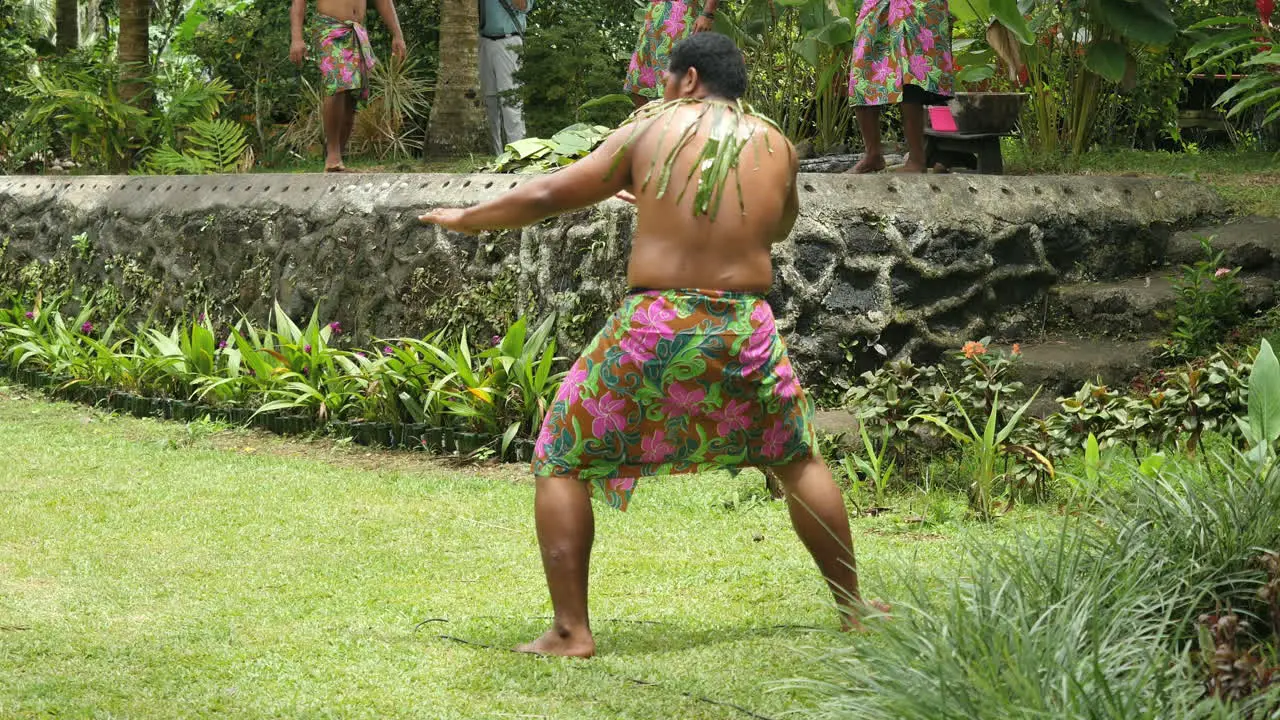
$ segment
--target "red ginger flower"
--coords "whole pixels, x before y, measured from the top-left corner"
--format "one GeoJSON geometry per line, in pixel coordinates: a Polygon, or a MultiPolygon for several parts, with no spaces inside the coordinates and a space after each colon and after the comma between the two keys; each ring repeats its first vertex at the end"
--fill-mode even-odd
{"type": "Polygon", "coordinates": [[[1256,5],[1259,15],[1264,26],[1270,26],[1275,9],[1275,0],[1256,0],[1256,5]]]}

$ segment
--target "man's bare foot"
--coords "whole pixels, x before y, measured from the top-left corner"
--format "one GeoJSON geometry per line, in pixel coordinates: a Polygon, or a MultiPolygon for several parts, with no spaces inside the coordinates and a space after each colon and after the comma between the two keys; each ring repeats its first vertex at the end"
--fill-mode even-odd
{"type": "Polygon", "coordinates": [[[346,166],[340,165],[334,166],[326,166],[323,172],[330,173],[344,173],[348,172],[348,169],[344,167],[346,166]]]}
{"type": "Polygon", "coordinates": [[[554,627],[532,642],[519,645],[514,649],[518,652],[552,656],[588,658],[593,656],[595,652],[595,642],[589,631],[571,632],[558,630],[554,627]]]}
{"type": "Polygon", "coordinates": [[[850,174],[868,174],[883,171],[886,166],[883,155],[877,155],[873,156],[868,154],[863,157],[854,167],[847,171],[850,174]]]}
{"type": "Polygon", "coordinates": [[[861,620],[868,615],[876,615],[888,619],[892,607],[879,599],[863,603],[855,608],[842,608],[842,616],[841,631],[846,632],[866,632],[867,628],[861,620]]]}

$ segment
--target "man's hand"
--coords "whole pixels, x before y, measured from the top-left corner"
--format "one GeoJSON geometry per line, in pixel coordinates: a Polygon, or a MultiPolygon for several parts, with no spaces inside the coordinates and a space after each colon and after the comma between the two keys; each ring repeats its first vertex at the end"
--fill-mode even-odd
{"type": "Polygon", "coordinates": [[[293,40],[290,47],[289,56],[290,60],[294,63],[300,65],[305,58],[307,49],[305,42],[301,40],[293,40]]]}
{"type": "Polygon", "coordinates": [[[435,209],[419,217],[420,223],[437,225],[446,229],[468,234],[477,234],[479,230],[463,222],[466,209],[435,209]]]}
{"type": "Polygon", "coordinates": [[[403,37],[396,37],[392,39],[391,50],[393,57],[403,60],[407,57],[407,48],[405,43],[403,37]]]}
{"type": "Polygon", "coordinates": [[[699,15],[694,24],[693,33],[700,33],[710,31],[713,29],[714,20],[704,15],[699,15]]]}

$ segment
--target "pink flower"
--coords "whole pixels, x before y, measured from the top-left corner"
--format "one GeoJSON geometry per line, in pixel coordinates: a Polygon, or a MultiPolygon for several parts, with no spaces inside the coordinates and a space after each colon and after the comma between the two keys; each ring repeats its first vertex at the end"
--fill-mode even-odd
{"type": "Polygon", "coordinates": [[[659,431],[650,436],[642,439],[642,453],[641,460],[645,463],[658,463],[667,459],[675,450],[674,446],[665,442],[665,432],[659,431]]]}
{"type": "Polygon", "coordinates": [[[746,429],[750,424],[750,418],[748,414],[751,406],[745,401],[737,401],[730,398],[722,409],[711,414],[712,418],[718,421],[717,426],[717,433],[722,437],[727,437],[732,431],[746,429]]]}
{"type": "Polygon", "coordinates": [[[891,73],[890,60],[887,56],[877,61],[872,64],[872,82],[877,83],[882,83],[886,81],[891,73]]]}
{"type": "Polygon", "coordinates": [[[911,57],[909,64],[911,73],[914,78],[922,83],[928,80],[929,66],[927,61],[922,55],[916,55],[911,57]]]}
{"type": "Polygon", "coordinates": [[[784,362],[778,364],[775,370],[775,374],[777,378],[777,383],[774,388],[775,394],[783,398],[792,398],[799,394],[800,388],[799,384],[794,375],[793,369],[789,362],[784,362]]]}
{"type": "Polygon", "coordinates": [[[25,314],[26,319],[31,320],[35,319],[36,315],[34,311],[27,311],[25,314]]]}
{"type": "Polygon", "coordinates": [[[1226,267],[1219,267],[1215,272],[1215,278],[1221,278],[1225,276],[1230,274],[1231,270],[1226,267]]]}
{"type": "Polygon", "coordinates": [[[631,58],[628,68],[628,74],[633,73],[639,71],[639,66],[637,56],[633,55],[631,58]]]}
{"type": "Polygon", "coordinates": [[[943,72],[952,72],[954,69],[954,63],[952,54],[949,50],[943,51],[940,68],[943,72]]]}
{"type": "Polygon", "coordinates": [[[93,324],[87,321],[83,323],[80,329],[83,334],[89,334],[93,332],[94,328],[93,324]]]}
{"type": "Polygon", "coordinates": [[[792,432],[786,428],[782,420],[777,420],[772,427],[766,430],[763,435],[763,442],[762,451],[765,457],[770,458],[777,458],[782,455],[785,445],[792,437],[792,432]]]}
{"type": "Polygon", "coordinates": [[[862,61],[865,57],[868,51],[869,41],[866,37],[862,37],[856,43],[853,54],[853,59],[856,63],[862,61]]]}
{"type": "Polygon", "coordinates": [[[631,491],[635,485],[635,478],[613,478],[606,481],[606,488],[608,491],[620,493],[631,491]]]}
{"type": "Polygon", "coordinates": [[[679,37],[685,28],[685,18],[688,8],[684,3],[671,3],[669,13],[663,25],[663,33],[674,39],[679,37]]]}
{"type": "Polygon", "coordinates": [[[657,82],[657,72],[651,67],[647,66],[640,68],[639,79],[639,86],[646,88],[652,88],[656,86],[657,82]]]}
{"type": "Polygon", "coordinates": [[[583,407],[593,416],[592,433],[595,438],[602,438],[610,432],[620,432],[626,427],[626,416],[624,411],[626,407],[626,400],[620,397],[614,397],[611,392],[606,391],[598,398],[587,398],[582,401],[583,407]]]}
{"type": "Polygon", "coordinates": [[[535,444],[535,455],[540,459],[545,459],[548,454],[548,449],[552,444],[554,439],[551,431],[548,425],[544,424],[542,428],[535,444]]]}
{"type": "Polygon", "coordinates": [[[929,52],[933,50],[936,44],[936,39],[934,34],[928,27],[922,27],[918,33],[916,39],[921,51],[925,52],[929,52]]]}
{"type": "Polygon", "coordinates": [[[341,52],[341,56],[344,62],[351,63],[354,59],[355,55],[352,49],[348,48],[344,48],[341,52]]]}
{"type": "Polygon", "coordinates": [[[322,73],[327,74],[331,73],[335,68],[335,66],[333,58],[329,56],[325,56],[318,65],[322,73]]]}
{"type": "Polygon", "coordinates": [[[865,0],[857,18],[860,21],[872,11],[878,7],[879,0],[865,0]]]}
{"type": "Polygon", "coordinates": [[[329,329],[332,334],[341,334],[341,326],[339,322],[335,321],[328,325],[329,329]]]}
{"type": "Polygon", "coordinates": [[[578,401],[580,393],[580,386],[582,382],[586,380],[589,374],[586,368],[576,363],[570,370],[561,385],[555,397],[555,402],[566,401],[572,404],[578,401]]]}
{"type": "Polygon", "coordinates": [[[652,303],[638,308],[631,317],[631,323],[635,326],[654,332],[666,339],[673,339],[674,333],[666,323],[676,318],[676,312],[668,307],[664,298],[660,297],[652,303]]]}
{"type": "Polygon", "coordinates": [[[321,42],[321,46],[326,48],[331,46],[335,41],[344,37],[349,33],[346,27],[340,27],[332,30],[321,42]]]}
{"type": "Polygon", "coordinates": [[[897,23],[907,18],[911,17],[914,13],[914,0],[891,0],[888,19],[889,23],[897,23]]]}
{"type": "Polygon", "coordinates": [[[668,389],[668,396],[663,403],[663,413],[672,418],[688,416],[696,416],[701,410],[701,403],[705,400],[706,391],[700,388],[690,390],[675,382],[668,389]]]}
{"type": "Polygon", "coordinates": [[[623,338],[618,345],[619,349],[623,352],[622,364],[634,364],[639,367],[656,357],[654,351],[658,339],[657,336],[640,333],[632,333],[623,338]]]}
{"type": "Polygon", "coordinates": [[[751,318],[758,323],[739,354],[739,361],[742,365],[741,376],[746,377],[756,372],[770,360],[772,355],[775,330],[775,324],[771,313],[766,306],[762,305],[753,310],[751,318]]]}
{"type": "Polygon", "coordinates": [[[353,80],[353,72],[350,67],[344,67],[340,68],[339,75],[343,83],[351,83],[353,80]]]}

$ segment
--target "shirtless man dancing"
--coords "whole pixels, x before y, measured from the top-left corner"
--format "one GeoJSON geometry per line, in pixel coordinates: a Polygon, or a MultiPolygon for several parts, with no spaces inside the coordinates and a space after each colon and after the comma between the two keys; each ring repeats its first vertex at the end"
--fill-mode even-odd
{"type": "MultiPolygon", "coordinates": [[[[368,100],[370,90],[370,74],[376,62],[364,23],[367,7],[367,0],[317,0],[318,15],[311,31],[316,43],[324,97],[322,115],[326,147],[325,172],[344,172],[343,155],[352,131],[358,101],[368,100]]],[[[290,50],[290,61],[300,65],[308,53],[303,31],[308,0],[292,0],[290,16],[292,40],[290,50]]],[[[392,0],[374,0],[376,9],[392,36],[392,54],[402,60],[407,52],[392,0]]]]}
{"type": "Polygon", "coordinates": [[[533,461],[537,534],[554,610],[553,628],[518,650],[542,654],[587,657],[596,652],[588,615],[588,568],[594,530],[591,493],[624,510],[639,477],[748,466],[771,467],[783,481],[792,522],[834,594],[846,629],[857,628],[861,608],[848,519],[841,494],[817,449],[810,402],[798,384],[764,295],[772,282],[771,245],[787,237],[798,215],[797,158],[788,140],[770,124],[739,110],[747,79],[743,57],[729,37],[707,31],[682,41],[671,54],[664,99],[682,102],[647,106],[588,157],[562,171],[528,182],[494,200],[468,209],[439,209],[422,216],[422,221],[465,233],[522,227],[556,214],[593,205],[616,194],[637,204],[638,219],[628,267],[629,295],[571,369],[545,418],[533,461]],[[712,178],[689,172],[696,164],[714,178],[712,139],[740,141],[735,177],[711,187],[712,178]],[[663,193],[656,179],[670,158],[670,182],[663,193]]]}

